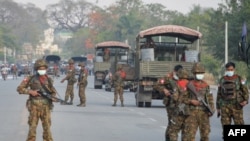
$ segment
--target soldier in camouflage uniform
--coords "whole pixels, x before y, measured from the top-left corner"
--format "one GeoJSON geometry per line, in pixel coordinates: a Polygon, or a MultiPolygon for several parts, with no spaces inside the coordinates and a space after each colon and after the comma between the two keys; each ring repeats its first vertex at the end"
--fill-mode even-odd
{"type": "MultiPolygon", "coordinates": [[[[64,77],[61,81],[62,84],[66,79],[68,81],[65,95],[65,102],[68,102],[69,96],[70,98],[70,104],[73,104],[74,94],[74,84],[76,83],[77,79],[75,77],[75,72],[74,61],[71,59],[70,58],[68,62],[69,66],[65,79],[64,77]]],[[[62,103],[60,104],[64,104],[66,103],[62,103]]]]}
{"type": "Polygon", "coordinates": [[[176,82],[176,86],[177,88],[171,96],[173,102],[175,106],[175,109],[173,114],[170,120],[168,132],[169,137],[170,141],[178,141],[178,134],[181,130],[182,140],[183,141],[189,141],[184,138],[183,134],[185,134],[184,130],[185,122],[188,116],[189,116],[189,112],[188,105],[184,103],[184,99],[188,96],[187,85],[189,81],[188,80],[189,74],[187,70],[183,69],[179,69],[177,72],[177,75],[179,79],[176,82]]]}
{"type": "Polygon", "coordinates": [[[88,83],[87,79],[88,75],[88,72],[86,68],[85,70],[85,65],[82,61],[82,63],[80,63],[77,65],[81,67],[80,72],[78,79],[78,83],[77,84],[79,88],[79,92],[80,104],[76,105],[80,107],[85,107],[86,105],[86,99],[85,90],[88,83]]]}
{"type": "Polygon", "coordinates": [[[203,65],[199,63],[195,63],[192,68],[192,72],[194,76],[194,80],[191,80],[189,83],[193,86],[197,93],[197,96],[193,91],[188,88],[188,92],[189,94],[185,101],[186,104],[189,104],[189,115],[186,120],[185,123],[183,138],[186,140],[190,141],[194,141],[195,140],[195,136],[198,129],[199,127],[200,135],[200,141],[209,141],[210,125],[210,116],[211,118],[213,111],[214,113],[214,102],[212,93],[210,92],[210,88],[208,84],[204,81],[203,80],[205,72],[205,69],[203,65]],[[204,100],[205,104],[208,105],[212,112],[212,113],[209,112],[205,106],[201,101],[196,98],[199,97],[204,100]]]}
{"type": "Polygon", "coordinates": [[[175,104],[174,104],[170,94],[174,92],[176,88],[176,82],[178,79],[177,72],[178,70],[184,68],[180,65],[176,65],[174,68],[173,72],[172,72],[164,77],[164,79],[159,80],[155,88],[157,90],[161,93],[164,93],[163,103],[166,107],[166,110],[168,118],[168,124],[165,133],[165,141],[169,141],[170,140],[169,137],[168,132],[170,124],[170,118],[171,120],[175,110],[175,104]]]}
{"type": "Polygon", "coordinates": [[[121,103],[122,108],[124,105],[123,90],[124,84],[124,80],[126,76],[125,70],[124,72],[121,65],[120,66],[119,64],[118,69],[113,76],[112,79],[114,86],[114,102],[112,106],[116,106],[117,101],[118,97],[119,94],[119,98],[121,103]]]}
{"type": "Polygon", "coordinates": [[[225,65],[226,70],[225,75],[220,79],[218,88],[216,104],[217,111],[218,117],[221,115],[221,121],[222,127],[223,129],[223,125],[230,125],[233,119],[235,125],[242,125],[244,124],[243,113],[243,108],[248,102],[249,96],[247,87],[241,83],[241,76],[235,73],[235,64],[232,62],[230,62],[225,65]]]}
{"type": "Polygon", "coordinates": [[[46,92],[54,96],[56,95],[56,91],[52,83],[53,83],[51,78],[49,78],[46,74],[47,65],[45,61],[41,59],[36,61],[34,66],[34,70],[37,71],[37,74],[30,76],[26,77],[17,88],[18,93],[20,94],[24,94],[29,95],[29,98],[26,103],[29,113],[29,117],[28,121],[29,127],[29,131],[28,136],[26,141],[35,141],[36,139],[36,129],[40,118],[42,124],[43,130],[43,141],[53,141],[51,132],[50,128],[51,124],[51,112],[53,105],[51,100],[41,96],[38,92],[38,90],[46,92]]]}

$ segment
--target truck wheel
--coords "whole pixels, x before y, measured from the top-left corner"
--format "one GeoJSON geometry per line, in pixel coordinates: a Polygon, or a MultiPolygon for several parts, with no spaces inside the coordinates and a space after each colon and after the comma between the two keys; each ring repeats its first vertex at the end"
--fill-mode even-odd
{"type": "Polygon", "coordinates": [[[145,102],[145,107],[151,107],[151,102],[145,102]]]}
{"type": "Polygon", "coordinates": [[[136,103],[137,107],[143,107],[143,103],[145,102],[138,102],[136,103]]]}

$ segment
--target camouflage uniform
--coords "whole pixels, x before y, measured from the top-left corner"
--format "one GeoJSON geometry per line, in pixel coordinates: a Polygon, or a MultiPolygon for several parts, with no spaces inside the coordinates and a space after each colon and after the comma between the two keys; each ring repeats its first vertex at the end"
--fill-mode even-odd
{"type": "MultiPolygon", "coordinates": [[[[201,102],[197,100],[196,94],[189,89],[188,90],[189,94],[185,101],[186,104],[189,104],[189,115],[186,120],[185,123],[184,130],[185,134],[183,134],[183,138],[188,141],[193,141],[195,140],[195,136],[198,129],[199,127],[200,135],[200,141],[209,141],[210,125],[210,117],[213,115],[208,112],[206,108],[201,102]]],[[[192,69],[193,74],[195,75],[195,79],[189,82],[190,83],[194,86],[199,95],[198,96],[202,98],[210,107],[211,110],[214,111],[214,102],[212,93],[210,92],[210,88],[208,84],[204,81],[202,80],[204,76],[205,70],[205,68],[199,63],[195,63],[192,69]],[[198,79],[198,75],[203,75],[203,77],[198,79]]]]}
{"type": "MultiPolygon", "coordinates": [[[[36,139],[36,130],[38,123],[38,122],[40,118],[42,124],[43,130],[43,141],[53,141],[51,132],[50,128],[51,124],[51,111],[53,106],[52,101],[44,97],[40,96],[32,96],[30,93],[31,90],[37,90],[46,91],[42,86],[43,83],[45,87],[46,87],[48,92],[49,90],[52,96],[56,96],[56,91],[53,86],[52,83],[52,79],[47,76],[43,77],[38,75],[32,75],[34,76],[29,76],[23,80],[19,86],[17,88],[18,93],[21,94],[25,94],[29,95],[29,98],[26,103],[29,113],[29,117],[28,121],[29,127],[29,131],[28,136],[26,141],[35,141],[36,139]]],[[[37,68],[42,67],[42,66],[47,67],[46,62],[43,60],[38,60],[35,65],[35,70],[37,70],[37,68]]]]}
{"type": "Polygon", "coordinates": [[[187,70],[183,69],[179,69],[181,70],[178,70],[177,75],[179,78],[180,79],[176,81],[177,90],[172,94],[172,100],[174,104],[173,113],[171,118],[170,119],[168,132],[169,138],[170,141],[178,141],[178,134],[181,130],[182,140],[183,141],[188,141],[183,135],[185,134],[184,129],[185,124],[186,120],[189,115],[189,112],[188,105],[184,103],[184,99],[188,96],[187,88],[186,86],[188,82],[187,77],[188,79],[189,74],[188,74],[187,70]]]}
{"type": "Polygon", "coordinates": [[[248,103],[249,96],[247,87],[241,83],[241,76],[237,75],[238,74],[233,74],[233,76],[224,76],[220,79],[219,84],[217,95],[216,103],[216,107],[219,113],[220,115],[221,113],[221,121],[222,127],[223,129],[223,125],[230,125],[233,119],[235,125],[242,125],[244,124],[243,113],[243,106],[240,105],[241,102],[245,101],[248,103]]]}
{"type": "Polygon", "coordinates": [[[124,84],[124,78],[122,78],[121,73],[126,73],[122,70],[122,66],[118,66],[118,71],[116,71],[116,72],[113,76],[112,80],[114,85],[114,102],[112,106],[116,106],[117,101],[118,97],[118,94],[121,102],[121,106],[124,106],[123,90],[124,84]]]}
{"type": "MultiPolygon", "coordinates": [[[[74,62],[71,58],[68,62],[70,65],[74,65],[72,67],[71,66],[67,72],[66,77],[61,80],[61,84],[62,83],[66,80],[68,81],[65,95],[65,102],[68,102],[69,96],[70,98],[70,104],[73,104],[74,94],[74,84],[76,83],[77,79],[75,77],[75,73],[74,62]]],[[[66,103],[62,103],[60,104],[64,104],[66,103]]]]}
{"type": "MultiPolygon", "coordinates": [[[[176,82],[177,80],[178,79],[174,78],[174,73],[175,73],[180,69],[183,67],[180,65],[176,65],[178,66],[175,66],[174,72],[171,73],[166,75],[163,79],[160,79],[157,83],[154,88],[155,89],[161,93],[164,93],[164,88],[171,92],[172,94],[177,88],[176,82]]],[[[169,131],[168,131],[171,125],[170,122],[172,121],[170,121],[174,115],[175,109],[175,104],[171,96],[167,96],[164,94],[163,103],[166,107],[167,117],[168,115],[168,123],[167,127],[165,131],[165,141],[169,141],[169,131]]]]}
{"type": "MultiPolygon", "coordinates": [[[[88,71],[84,68],[81,68],[80,73],[78,79],[79,94],[80,100],[80,104],[76,106],[78,106],[85,107],[86,105],[86,99],[85,90],[88,83],[87,79],[88,75],[88,71]]],[[[77,66],[85,67],[85,64],[83,63],[79,63],[79,65],[77,66]]]]}

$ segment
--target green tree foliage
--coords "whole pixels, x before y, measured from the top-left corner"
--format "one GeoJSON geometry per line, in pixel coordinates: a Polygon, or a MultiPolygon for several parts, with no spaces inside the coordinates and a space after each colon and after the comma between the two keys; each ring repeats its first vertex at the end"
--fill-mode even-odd
{"type": "MultiPolygon", "coordinates": [[[[11,0],[1,0],[0,3],[0,25],[1,25],[9,29],[7,34],[12,34],[15,38],[11,38],[16,42],[18,47],[20,47],[25,43],[27,42],[35,44],[36,43],[41,39],[41,34],[45,28],[49,28],[46,20],[43,16],[43,13],[41,9],[34,7],[34,5],[19,5],[11,0]]],[[[7,37],[6,40],[10,40],[7,37]]]]}

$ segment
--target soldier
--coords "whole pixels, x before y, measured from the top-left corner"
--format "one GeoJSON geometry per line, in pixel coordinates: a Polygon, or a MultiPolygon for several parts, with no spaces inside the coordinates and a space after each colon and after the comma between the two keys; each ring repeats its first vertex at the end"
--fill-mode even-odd
{"type": "Polygon", "coordinates": [[[205,69],[203,65],[199,63],[195,63],[192,68],[192,72],[194,76],[194,80],[191,80],[188,85],[190,84],[190,88],[189,86],[187,86],[189,95],[186,98],[185,103],[190,105],[189,106],[189,115],[186,120],[185,123],[183,138],[186,140],[190,141],[194,141],[195,140],[195,136],[198,129],[199,127],[200,135],[200,141],[209,141],[210,125],[210,117],[212,116],[214,109],[214,102],[212,93],[210,92],[210,88],[208,84],[204,81],[203,80],[205,72],[205,69]],[[208,108],[212,110],[209,112],[208,108]]]}
{"type": "Polygon", "coordinates": [[[79,88],[79,92],[80,104],[76,105],[80,107],[85,107],[86,105],[86,101],[85,90],[88,83],[87,79],[88,75],[88,71],[89,70],[85,69],[85,65],[82,61],[82,63],[80,63],[77,65],[81,67],[79,77],[78,76],[78,81],[77,85],[79,88]]]}
{"type": "Polygon", "coordinates": [[[171,96],[174,104],[175,104],[175,109],[172,116],[171,115],[170,123],[168,131],[169,139],[171,141],[178,141],[178,134],[181,130],[182,140],[183,141],[189,141],[184,138],[183,134],[185,134],[183,128],[184,130],[185,122],[186,120],[189,115],[189,112],[188,105],[184,103],[184,98],[188,96],[187,85],[189,81],[188,80],[189,74],[187,70],[183,69],[179,69],[177,72],[177,75],[179,79],[176,82],[176,86],[177,88],[175,92],[171,95],[168,93],[167,95],[171,96]]]}
{"type": "Polygon", "coordinates": [[[47,92],[53,96],[57,95],[56,94],[56,91],[52,83],[53,83],[51,78],[49,78],[46,74],[46,70],[48,67],[45,61],[41,59],[40,59],[35,62],[34,66],[34,70],[37,71],[37,74],[30,76],[26,77],[17,88],[18,93],[20,94],[24,94],[29,95],[29,97],[26,103],[26,106],[29,112],[29,117],[28,121],[29,127],[29,131],[28,136],[26,141],[35,141],[36,139],[36,130],[38,123],[38,122],[40,118],[42,124],[43,130],[43,140],[46,141],[53,141],[51,132],[50,128],[51,124],[51,111],[53,106],[52,101],[51,99],[46,98],[42,96],[38,93],[38,90],[47,92]]]}
{"type": "Polygon", "coordinates": [[[123,72],[122,65],[118,65],[118,69],[115,73],[112,79],[113,79],[114,89],[114,102],[112,106],[116,106],[117,101],[118,97],[118,94],[120,99],[120,100],[122,108],[124,105],[123,91],[124,83],[124,79],[126,78],[126,74],[124,70],[123,72]]]}
{"type": "Polygon", "coordinates": [[[108,62],[110,58],[110,50],[107,48],[104,49],[104,54],[103,58],[105,62],[108,62]]]}
{"type": "Polygon", "coordinates": [[[15,64],[11,67],[11,71],[13,76],[13,80],[16,79],[17,79],[17,75],[18,71],[17,66],[15,64]]]}
{"type": "Polygon", "coordinates": [[[166,110],[168,118],[168,125],[165,132],[165,140],[167,141],[171,140],[169,138],[168,132],[170,124],[170,118],[171,120],[175,110],[175,104],[174,104],[170,94],[176,89],[176,82],[178,79],[177,72],[178,70],[184,68],[180,65],[176,65],[174,68],[173,72],[170,72],[172,73],[166,75],[163,80],[158,81],[158,84],[157,84],[155,89],[159,91],[160,93],[164,93],[163,103],[166,107],[166,110]]]}
{"type": "MultiPolygon", "coordinates": [[[[68,81],[65,95],[65,102],[67,102],[70,96],[70,102],[71,106],[73,104],[74,92],[74,84],[76,83],[77,79],[75,77],[75,72],[74,61],[71,59],[68,60],[69,67],[66,75],[65,78],[64,77],[61,81],[62,84],[66,79],[68,81]]],[[[66,103],[60,103],[64,105],[66,103]]]]}
{"type": "Polygon", "coordinates": [[[218,88],[216,104],[217,112],[219,118],[221,114],[221,119],[222,129],[224,125],[230,125],[233,119],[235,125],[242,125],[244,124],[243,113],[243,108],[248,102],[249,96],[247,87],[241,83],[241,76],[235,73],[235,64],[232,62],[228,62],[225,66],[226,71],[225,72],[225,76],[224,76],[220,79],[218,88]]]}

